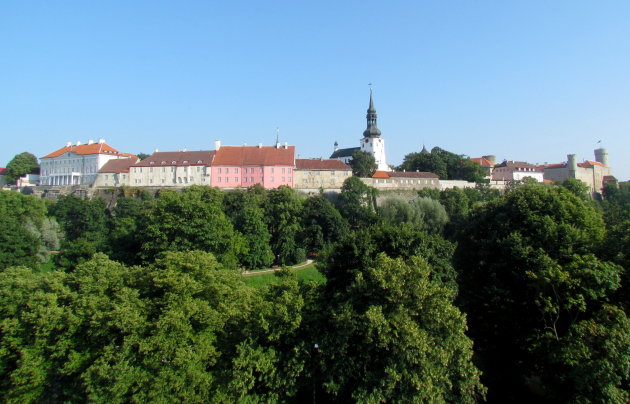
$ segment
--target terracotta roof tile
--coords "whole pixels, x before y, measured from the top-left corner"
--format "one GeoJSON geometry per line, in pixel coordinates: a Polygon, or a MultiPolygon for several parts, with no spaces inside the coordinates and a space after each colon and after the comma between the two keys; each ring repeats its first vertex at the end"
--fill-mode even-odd
{"type": "Polygon", "coordinates": [[[470,158],[470,160],[479,164],[482,166],[494,166],[494,164],[487,159],[482,157],[480,158],[470,158]]]}
{"type": "Polygon", "coordinates": [[[372,176],[372,178],[390,178],[388,172],[382,171],[376,171],[372,176]]]}
{"type": "Polygon", "coordinates": [[[324,160],[320,159],[295,159],[296,169],[301,170],[351,170],[351,167],[339,160],[333,159],[328,159],[324,160]]]}
{"type": "Polygon", "coordinates": [[[6,175],[6,168],[0,168],[0,175],[6,175]]]}
{"type": "Polygon", "coordinates": [[[170,166],[192,166],[199,165],[210,166],[215,155],[215,151],[176,151],[174,152],[154,152],[152,155],[137,163],[136,166],[141,167],[170,166]]]}
{"type": "Polygon", "coordinates": [[[67,146],[59,149],[53,152],[42,157],[43,158],[51,158],[58,157],[66,153],[72,152],[80,155],[101,154],[115,154],[120,155],[120,152],[112,147],[104,143],[94,143],[90,144],[86,144],[67,146]]]}
{"type": "Polygon", "coordinates": [[[600,163],[601,162],[587,160],[586,161],[582,163],[578,163],[578,166],[581,167],[585,168],[589,168],[593,166],[599,166],[604,167],[604,164],[600,163]]]}
{"type": "Polygon", "coordinates": [[[136,156],[129,158],[114,159],[107,161],[99,171],[99,173],[118,173],[129,172],[129,167],[135,164],[139,160],[136,156]]]}
{"type": "Polygon", "coordinates": [[[277,148],[274,146],[222,146],[216,152],[212,165],[238,166],[257,165],[265,166],[282,165],[294,166],[295,162],[295,146],[281,146],[277,148]]]}
{"type": "Polygon", "coordinates": [[[540,167],[543,169],[549,169],[562,168],[566,167],[566,163],[559,163],[557,164],[550,164],[542,166],[540,167]]]}

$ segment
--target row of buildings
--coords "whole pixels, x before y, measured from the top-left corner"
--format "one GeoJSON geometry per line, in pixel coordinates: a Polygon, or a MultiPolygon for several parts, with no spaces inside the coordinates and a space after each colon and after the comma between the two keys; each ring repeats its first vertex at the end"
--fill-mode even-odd
{"type": "MultiPolygon", "coordinates": [[[[460,181],[441,182],[436,174],[430,173],[394,172],[386,161],[385,142],[377,125],[377,115],[371,91],[366,116],[367,125],[358,147],[342,148],[335,141],[335,149],[329,159],[296,159],[295,147],[278,142],[273,146],[222,146],[220,141],[215,141],[214,150],[194,151],[155,152],[150,156],[142,160],[133,154],[121,152],[106,144],[105,140],[71,143],[41,158],[40,177],[30,175],[18,181],[18,185],[68,186],[79,185],[94,187],[115,187],[122,186],[145,187],[180,187],[197,184],[229,189],[248,187],[259,184],[265,188],[276,188],[282,185],[302,189],[338,189],[351,174],[351,169],[348,164],[357,150],[373,154],[377,167],[377,172],[365,182],[378,188],[438,188],[474,186],[460,181]]],[[[492,186],[503,187],[507,181],[521,181],[527,177],[538,181],[559,182],[569,178],[579,179],[587,184],[593,194],[601,193],[606,183],[616,181],[608,164],[608,153],[606,149],[595,149],[595,161],[587,160],[578,164],[576,155],[568,155],[567,161],[559,164],[536,165],[517,161],[507,161],[497,164],[495,156],[491,155],[470,159],[483,167],[492,186]]],[[[424,147],[422,153],[428,153],[424,147]]]]}

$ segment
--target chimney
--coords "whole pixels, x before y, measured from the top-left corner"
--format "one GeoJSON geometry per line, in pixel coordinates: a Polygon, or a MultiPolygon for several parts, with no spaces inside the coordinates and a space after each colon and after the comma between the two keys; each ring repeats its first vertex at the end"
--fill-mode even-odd
{"type": "Polygon", "coordinates": [[[100,144],[104,144],[105,143],[105,139],[102,139],[102,138],[98,140],[99,145],[100,144]]]}
{"type": "Polygon", "coordinates": [[[160,151],[156,148],[156,150],[155,148],[153,152],[156,153],[160,151]]]}
{"type": "Polygon", "coordinates": [[[79,139],[76,143],[77,146],[80,146],[82,144],[80,140],[79,139]]]}
{"type": "Polygon", "coordinates": [[[288,149],[288,142],[285,142],[284,144],[284,148],[287,149],[288,149]]]}
{"type": "Polygon", "coordinates": [[[90,139],[88,141],[88,145],[94,144],[94,140],[90,139]]]}
{"type": "Polygon", "coordinates": [[[214,146],[215,150],[219,150],[221,146],[221,141],[219,140],[215,140],[214,142],[214,146]]]}
{"type": "Polygon", "coordinates": [[[258,143],[258,148],[262,148],[263,144],[262,143],[258,143]]]}
{"type": "Polygon", "coordinates": [[[72,142],[67,142],[66,145],[66,147],[71,147],[72,146],[72,142]]]}

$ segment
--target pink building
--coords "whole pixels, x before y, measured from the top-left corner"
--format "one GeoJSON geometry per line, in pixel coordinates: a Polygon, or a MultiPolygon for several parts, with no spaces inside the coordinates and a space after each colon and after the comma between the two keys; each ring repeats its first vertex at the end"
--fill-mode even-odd
{"type": "Polygon", "coordinates": [[[214,159],[212,163],[211,185],[222,188],[229,188],[248,187],[259,183],[265,188],[276,188],[282,185],[294,187],[295,146],[282,145],[270,146],[231,146],[222,146],[216,141],[216,150],[214,159]]]}

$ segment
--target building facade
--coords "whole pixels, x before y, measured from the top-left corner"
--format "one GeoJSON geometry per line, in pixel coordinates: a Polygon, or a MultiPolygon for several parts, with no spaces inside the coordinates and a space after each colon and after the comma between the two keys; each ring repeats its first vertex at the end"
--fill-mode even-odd
{"type": "Polygon", "coordinates": [[[517,161],[503,161],[502,163],[495,166],[492,172],[492,181],[521,181],[528,177],[534,179],[539,182],[543,182],[543,171],[537,166],[529,163],[517,161]]]}
{"type": "Polygon", "coordinates": [[[216,151],[177,151],[175,152],[156,152],[145,159],[129,167],[129,186],[176,187],[180,187],[192,185],[211,185],[211,165],[216,151]]]}
{"type": "Polygon", "coordinates": [[[572,178],[580,180],[588,185],[591,193],[598,194],[602,193],[605,183],[614,181],[612,174],[612,170],[608,164],[608,150],[601,148],[594,151],[595,157],[595,161],[587,160],[581,163],[577,163],[577,156],[574,154],[569,154],[565,163],[546,165],[542,166],[545,179],[555,182],[561,182],[569,178],[572,178]]]}
{"type": "Polygon", "coordinates": [[[351,167],[339,160],[333,159],[296,159],[296,165],[294,175],[295,187],[302,189],[340,189],[344,181],[352,175],[352,171],[351,167]]]}
{"type": "Polygon", "coordinates": [[[260,144],[256,146],[221,146],[220,141],[215,141],[215,156],[212,164],[211,185],[221,188],[235,188],[248,187],[258,184],[268,189],[284,186],[294,187],[295,150],[295,146],[289,146],[286,142],[283,146],[277,142],[275,146],[264,146],[260,144]]]}
{"type": "Polygon", "coordinates": [[[90,140],[87,144],[82,144],[78,142],[74,145],[70,142],[64,147],[44,156],[40,160],[40,185],[55,186],[78,185],[93,185],[100,169],[110,160],[136,157],[128,153],[122,153],[105,143],[105,140],[101,139],[96,143],[90,140]]]}
{"type": "Polygon", "coordinates": [[[99,171],[93,186],[96,187],[111,187],[130,186],[130,167],[137,163],[139,160],[136,156],[126,159],[117,159],[108,161],[99,171]]]}
{"type": "Polygon", "coordinates": [[[405,172],[383,171],[376,171],[371,178],[361,178],[362,181],[368,185],[381,190],[396,189],[415,189],[430,188],[439,189],[440,187],[439,175],[428,172],[405,172]]]}

